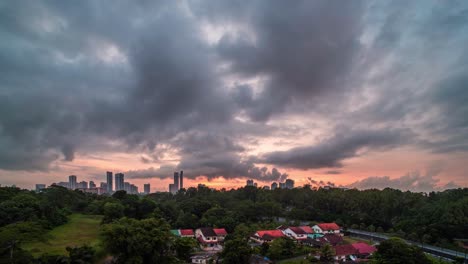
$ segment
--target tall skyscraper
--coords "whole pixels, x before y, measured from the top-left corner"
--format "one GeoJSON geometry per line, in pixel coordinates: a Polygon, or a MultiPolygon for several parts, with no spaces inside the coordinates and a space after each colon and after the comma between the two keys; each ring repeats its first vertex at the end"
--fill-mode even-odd
{"type": "Polygon", "coordinates": [[[88,182],[84,181],[82,181],[77,184],[77,188],[82,189],[88,189],[88,182]]]}
{"type": "Polygon", "coordinates": [[[123,191],[124,189],[127,193],[131,193],[131,184],[128,182],[124,182],[124,186],[123,191]]]}
{"type": "Polygon", "coordinates": [[[170,183],[172,184],[169,184],[169,192],[174,194],[178,191],[174,189],[176,188],[175,187],[174,184],[170,183]]]}
{"type": "Polygon", "coordinates": [[[69,178],[69,183],[68,187],[73,190],[74,189],[78,188],[77,187],[77,177],[74,175],[70,175],[69,178]]]}
{"type": "Polygon", "coordinates": [[[113,190],[112,186],[113,188],[113,173],[109,171],[106,172],[107,180],[107,193],[112,193],[113,190]]]}
{"type": "Polygon", "coordinates": [[[179,189],[182,189],[183,187],[183,171],[180,171],[180,176],[179,174],[180,178],[180,184],[179,189]]]}
{"type": "Polygon", "coordinates": [[[115,191],[124,190],[124,174],[122,173],[116,173],[115,176],[115,191]]]}
{"type": "Polygon", "coordinates": [[[179,174],[178,172],[174,172],[174,187],[173,187],[175,190],[176,191],[180,190],[179,189],[179,174]]]}
{"type": "Polygon", "coordinates": [[[149,194],[150,192],[150,184],[148,183],[149,184],[144,184],[144,192],[145,194],[149,194]]]}
{"type": "Polygon", "coordinates": [[[104,189],[107,193],[108,187],[106,182],[100,182],[100,188],[104,189]]]}

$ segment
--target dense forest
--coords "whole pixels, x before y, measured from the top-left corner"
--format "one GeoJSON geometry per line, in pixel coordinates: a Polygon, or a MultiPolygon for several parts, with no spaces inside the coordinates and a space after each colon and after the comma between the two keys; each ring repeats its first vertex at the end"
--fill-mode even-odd
{"type": "MultiPolygon", "coordinates": [[[[66,223],[69,215],[75,213],[103,215],[101,233],[103,244],[102,251],[115,257],[124,263],[183,263],[188,258],[193,247],[193,241],[170,237],[170,229],[182,228],[213,227],[224,227],[231,234],[226,243],[226,248],[235,247],[236,252],[250,252],[244,243],[245,236],[259,228],[274,228],[278,223],[278,217],[291,223],[305,221],[312,224],[316,222],[335,222],[345,228],[356,228],[370,231],[390,233],[407,239],[447,247],[455,247],[454,238],[468,238],[468,189],[455,189],[442,192],[421,193],[403,192],[395,189],[373,190],[358,190],[326,189],[312,190],[308,187],[291,189],[277,189],[273,191],[252,187],[246,187],[233,190],[216,190],[200,185],[196,188],[183,189],[174,195],[169,193],[155,193],[144,196],[130,195],[120,190],[111,196],[90,194],[55,186],[45,189],[41,193],[9,187],[0,188],[0,263],[11,263],[11,255],[15,254],[16,263],[31,263],[32,256],[22,248],[22,243],[33,240],[42,240],[48,230],[66,223]],[[129,244],[130,242],[146,238],[151,242],[129,244]]],[[[39,263],[86,263],[86,255],[92,260],[95,249],[88,246],[68,248],[69,256],[42,256],[33,260],[39,263]],[[74,257],[82,262],[74,262],[74,257]]]]}

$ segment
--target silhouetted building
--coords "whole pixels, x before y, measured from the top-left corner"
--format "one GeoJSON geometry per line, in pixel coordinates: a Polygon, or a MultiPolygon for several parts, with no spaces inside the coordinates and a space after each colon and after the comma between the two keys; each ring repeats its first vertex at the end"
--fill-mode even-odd
{"type": "Polygon", "coordinates": [[[150,184],[148,183],[149,184],[144,184],[144,192],[145,194],[149,194],[150,192],[150,184]]]}
{"type": "Polygon", "coordinates": [[[174,184],[169,184],[169,192],[175,194],[177,191],[175,188],[174,184]]]}
{"type": "Polygon", "coordinates": [[[87,189],[88,187],[88,182],[84,181],[82,181],[78,183],[77,186],[78,189],[87,189]]]}
{"type": "Polygon", "coordinates": [[[122,173],[116,173],[115,176],[115,191],[124,190],[124,174],[122,173]]]}
{"type": "Polygon", "coordinates": [[[285,182],[285,188],[289,189],[293,189],[294,187],[294,180],[290,179],[287,179],[285,182]]]}
{"type": "Polygon", "coordinates": [[[285,183],[281,183],[280,181],[279,186],[280,189],[285,189],[286,188],[286,184],[285,183]]]}
{"type": "Polygon", "coordinates": [[[106,189],[108,193],[112,193],[113,189],[112,190],[113,184],[113,173],[109,171],[106,172],[107,182],[107,187],[106,189]]]}
{"type": "Polygon", "coordinates": [[[131,193],[131,186],[130,188],[131,184],[128,182],[124,182],[124,186],[123,191],[124,189],[127,193],[131,193]]]}
{"type": "Polygon", "coordinates": [[[179,189],[179,174],[178,172],[174,172],[174,180],[173,185],[174,183],[174,188],[177,192],[179,189]]]}
{"type": "Polygon", "coordinates": [[[89,184],[89,188],[96,188],[96,183],[95,185],[94,181],[90,181],[89,184]]]}
{"type": "Polygon", "coordinates": [[[105,190],[107,193],[108,187],[106,182],[105,182],[100,182],[100,188],[105,190]]]}
{"type": "Polygon", "coordinates": [[[246,185],[247,186],[254,186],[254,183],[252,179],[248,179],[250,180],[247,180],[246,185]]]}
{"type": "Polygon", "coordinates": [[[183,171],[180,171],[180,182],[179,189],[182,189],[183,187],[183,171]]]}
{"type": "Polygon", "coordinates": [[[44,184],[36,184],[35,186],[35,190],[36,192],[40,192],[42,190],[46,188],[46,185],[44,184]]]}
{"type": "Polygon", "coordinates": [[[278,184],[275,182],[274,181],[271,185],[271,190],[274,190],[278,188],[278,184]]]}
{"type": "Polygon", "coordinates": [[[134,194],[138,194],[138,187],[135,185],[134,184],[130,184],[129,193],[134,194]]]}
{"type": "Polygon", "coordinates": [[[76,189],[77,187],[77,177],[74,175],[70,175],[69,178],[69,182],[68,187],[71,189],[76,189]]]}
{"type": "Polygon", "coordinates": [[[51,185],[55,185],[67,188],[71,188],[69,186],[69,182],[57,182],[59,183],[54,183],[51,185]]]}

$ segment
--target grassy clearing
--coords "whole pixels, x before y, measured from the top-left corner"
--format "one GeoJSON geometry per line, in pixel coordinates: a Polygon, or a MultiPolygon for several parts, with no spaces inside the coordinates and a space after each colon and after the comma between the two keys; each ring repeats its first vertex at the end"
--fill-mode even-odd
{"type": "Polygon", "coordinates": [[[355,243],[362,242],[366,243],[370,245],[373,245],[375,242],[368,240],[358,238],[354,237],[344,236],[346,237],[343,237],[344,244],[351,244],[355,243]]]}
{"type": "Polygon", "coordinates": [[[93,247],[98,251],[100,250],[99,230],[102,216],[94,215],[72,214],[69,218],[69,222],[50,231],[46,236],[48,239],[44,242],[32,242],[24,244],[22,248],[31,252],[35,256],[39,256],[45,253],[52,255],[67,255],[66,246],[79,246],[87,244],[93,247]]]}

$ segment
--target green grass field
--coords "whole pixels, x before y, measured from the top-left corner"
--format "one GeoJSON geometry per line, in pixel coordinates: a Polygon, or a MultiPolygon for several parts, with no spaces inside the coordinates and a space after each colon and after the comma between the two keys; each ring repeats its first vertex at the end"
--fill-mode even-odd
{"type": "Polygon", "coordinates": [[[68,223],[57,227],[47,233],[48,240],[44,242],[35,242],[25,243],[22,248],[30,252],[35,256],[39,256],[45,253],[52,255],[67,255],[66,246],[81,246],[85,244],[89,245],[99,250],[100,246],[99,233],[100,224],[103,216],[95,215],[71,214],[68,223]]]}

